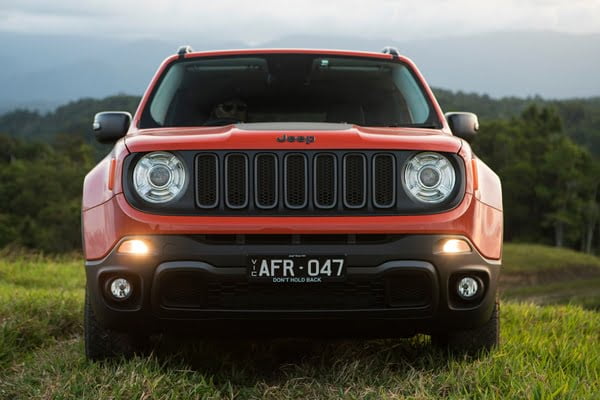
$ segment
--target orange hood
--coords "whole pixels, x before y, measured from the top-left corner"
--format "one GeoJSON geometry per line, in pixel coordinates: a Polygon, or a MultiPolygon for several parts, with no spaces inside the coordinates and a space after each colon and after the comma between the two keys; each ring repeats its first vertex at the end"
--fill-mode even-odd
{"type": "Polygon", "coordinates": [[[229,149],[238,150],[263,149],[267,150],[336,149],[368,149],[423,150],[457,153],[462,145],[462,140],[442,130],[417,128],[402,128],[388,127],[384,128],[362,127],[346,124],[316,123],[248,123],[214,127],[186,127],[133,130],[125,138],[126,147],[132,152],[144,152],[160,150],[225,150],[229,149]]]}

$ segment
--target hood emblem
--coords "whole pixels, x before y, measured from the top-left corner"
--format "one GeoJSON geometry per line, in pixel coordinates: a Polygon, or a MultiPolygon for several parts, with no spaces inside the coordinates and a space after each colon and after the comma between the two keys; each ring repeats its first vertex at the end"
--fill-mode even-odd
{"type": "Polygon", "coordinates": [[[315,137],[313,136],[300,136],[302,135],[296,136],[281,134],[283,135],[278,137],[277,136],[276,141],[280,143],[288,142],[293,143],[293,142],[306,143],[307,145],[315,142],[315,137]]]}

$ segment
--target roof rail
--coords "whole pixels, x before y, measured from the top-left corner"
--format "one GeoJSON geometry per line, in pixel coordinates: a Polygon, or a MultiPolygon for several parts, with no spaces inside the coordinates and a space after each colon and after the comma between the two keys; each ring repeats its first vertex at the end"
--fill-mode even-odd
{"type": "Polygon", "coordinates": [[[391,55],[394,57],[398,57],[399,55],[397,48],[390,46],[386,46],[382,51],[382,53],[391,55]]]}
{"type": "Polygon", "coordinates": [[[193,52],[193,49],[188,45],[183,45],[185,46],[180,46],[177,51],[177,55],[181,56],[179,57],[182,58],[186,54],[193,52]]]}

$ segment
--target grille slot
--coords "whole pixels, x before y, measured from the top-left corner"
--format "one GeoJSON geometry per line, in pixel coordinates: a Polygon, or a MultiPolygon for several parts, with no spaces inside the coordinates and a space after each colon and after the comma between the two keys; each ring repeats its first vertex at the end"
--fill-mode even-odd
{"type": "Polygon", "coordinates": [[[337,169],[336,158],[334,154],[317,154],[314,159],[314,198],[315,206],[319,208],[328,209],[335,207],[337,200],[337,169]]]}
{"type": "Polygon", "coordinates": [[[276,207],[278,199],[278,161],[275,154],[267,153],[263,154],[258,154],[255,158],[255,176],[254,180],[255,188],[255,202],[257,207],[263,209],[270,209],[276,207]]]}
{"type": "Polygon", "coordinates": [[[394,206],[396,197],[396,168],[395,157],[391,154],[376,154],[373,158],[373,203],[376,207],[383,208],[389,208],[394,206]]]}
{"type": "Polygon", "coordinates": [[[226,199],[226,204],[229,208],[236,209],[246,208],[248,204],[248,160],[246,154],[236,153],[228,154],[225,159],[225,170],[226,180],[225,185],[226,199]]]}
{"type": "Polygon", "coordinates": [[[196,199],[197,205],[201,208],[215,208],[218,204],[218,159],[216,154],[205,153],[207,154],[200,154],[196,159],[196,199]]]}
{"type": "Polygon", "coordinates": [[[367,183],[366,164],[365,155],[358,153],[352,153],[344,156],[344,169],[343,173],[344,177],[344,205],[348,208],[353,208],[353,209],[365,207],[367,195],[367,183]]]}
{"type": "Polygon", "coordinates": [[[299,153],[285,155],[285,179],[284,183],[285,187],[285,206],[291,209],[300,209],[307,206],[307,191],[308,187],[307,182],[307,177],[308,176],[306,155],[299,153]]]}

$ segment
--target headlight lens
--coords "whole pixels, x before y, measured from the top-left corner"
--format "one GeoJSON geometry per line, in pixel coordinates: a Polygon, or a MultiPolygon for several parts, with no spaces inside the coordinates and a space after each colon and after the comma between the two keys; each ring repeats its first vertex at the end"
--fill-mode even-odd
{"type": "Polygon", "coordinates": [[[137,163],[134,169],[133,177],[133,181],[136,192],[146,201],[153,203],[164,203],[172,200],[182,194],[186,183],[186,173],[184,165],[182,161],[172,153],[164,152],[153,152],[142,157],[137,163]]]}
{"type": "Polygon", "coordinates": [[[423,152],[415,155],[407,161],[404,171],[404,185],[409,195],[420,202],[429,203],[440,203],[448,198],[455,186],[455,172],[454,168],[448,159],[439,153],[429,152],[423,152]]]}

